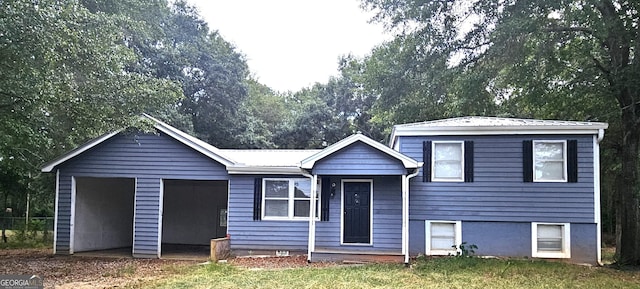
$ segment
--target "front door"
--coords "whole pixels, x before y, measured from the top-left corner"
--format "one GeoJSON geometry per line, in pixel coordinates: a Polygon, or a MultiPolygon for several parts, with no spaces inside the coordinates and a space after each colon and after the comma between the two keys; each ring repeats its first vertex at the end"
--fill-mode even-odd
{"type": "Polygon", "coordinates": [[[343,186],[343,243],[371,244],[371,189],[372,183],[369,181],[344,181],[343,186]]]}

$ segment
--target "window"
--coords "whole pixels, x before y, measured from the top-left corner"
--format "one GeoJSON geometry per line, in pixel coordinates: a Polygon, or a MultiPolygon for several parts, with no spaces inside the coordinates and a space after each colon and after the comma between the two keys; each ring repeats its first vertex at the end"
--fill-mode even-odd
{"type": "Polygon", "coordinates": [[[555,181],[559,182],[563,182],[567,180],[567,172],[566,141],[533,141],[533,155],[534,177],[534,181],[539,182],[551,182],[555,181]]]}
{"type": "MultiPolygon", "coordinates": [[[[263,179],[263,203],[262,219],[280,219],[284,220],[291,219],[308,219],[309,215],[311,194],[311,183],[309,179],[263,179]]],[[[316,212],[319,212],[319,202],[317,202],[316,212]]],[[[317,192],[316,199],[319,199],[317,192]]]]}
{"type": "Polygon", "coordinates": [[[570,224],[566,223],[562,224],[550,223],[532,223],[532,256],[542,258],[570,258],[570,224]]]}
{"type": "Polygon", "coordinates": [[[462,243],[461,230],[461,221],[426,221],[425,231],[426,233],[426,248],[425,253],[428,255],[454,255],[457,253],[456,246],[462,243]]]}
{"type": "Polygon", "coordinates": [[[451,142],[433,141],[432,178],[433,181],[463,181],[464,162],[463,151],[464,147],[463,142],[455,141],[456,142],[451,142]]]}

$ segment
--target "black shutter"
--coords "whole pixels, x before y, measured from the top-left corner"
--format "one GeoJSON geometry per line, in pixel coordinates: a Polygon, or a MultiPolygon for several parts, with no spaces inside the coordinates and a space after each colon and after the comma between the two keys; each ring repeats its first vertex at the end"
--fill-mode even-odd
{"type": "Polygon", "coordinates": [[[473,182],[474,180],[474,145],[473,141],[465,141],[464,144],[464,181],[467,182],[473,182]]]}
{"type": "Polygon", "coordinates": [[[329,208],[331,193],[332,186],[331,183],[331,179],[328,177],[322,177],[321,182],[321,221],[329,221],[329,208]]]}
{"type": "Polygon", "coordinates": [[[523,143],[523,181],[526,182],[533,182],[533,148],[532,146],[533,144],[531,140],[524,140],[523,143]]]}
{"type": "Polygon", "coordinates": [[[423,144],[423,163],[424,161],[423,170],[423,182],[431,182],[431,173],[432,167],[431,169],[432,146],[432,142],[430,141],[424,141],[423,144]]]}
{"type": "Polygon", "coordinates": [[[261,220],[262,200],[262,178],[255,178],[254,183],[254,205],[253,216],[253,220],[261,220]]]}
{"type": "Polygon", "coordinates": [[[578,170],[577,147],[577,140],[568,140],[567,143],[567,181],[575,184],[578,180],[578,170]]]}

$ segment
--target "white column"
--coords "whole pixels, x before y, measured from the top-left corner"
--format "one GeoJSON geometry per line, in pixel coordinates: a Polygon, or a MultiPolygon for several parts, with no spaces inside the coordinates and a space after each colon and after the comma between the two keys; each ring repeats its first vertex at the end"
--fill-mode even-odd
{"type": "Polygon", "coordinates": [[[309,218],[309,223],[308,246],[308,250],[307,261],[311,262],[312,255],[313,250],[314,252],[315,246],[315,230],[316,208],[316,202],[317,196],[316,198],[317,188],[317,175],[313,174],[311,177],[310,207],[309,218]]]}

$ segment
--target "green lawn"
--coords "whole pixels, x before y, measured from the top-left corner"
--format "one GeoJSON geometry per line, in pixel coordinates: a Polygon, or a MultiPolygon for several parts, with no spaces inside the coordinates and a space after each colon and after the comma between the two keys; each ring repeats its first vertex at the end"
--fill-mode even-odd
{"type": "Polygon", "coordinates": [[[244,269],[225,264],[201,265],[187,268],[172,277],[142,285],[147,288],[640,288],[640,271],[621,271],[600,267],[588,267],[557,262],[551,262],[536,260],[509,260],[466,258],[439,258],[428,260],[418,260],[409,269],[402,265],[392,264],[332,267],[328,268],[308,268],[269,270],[244,269]]]}

